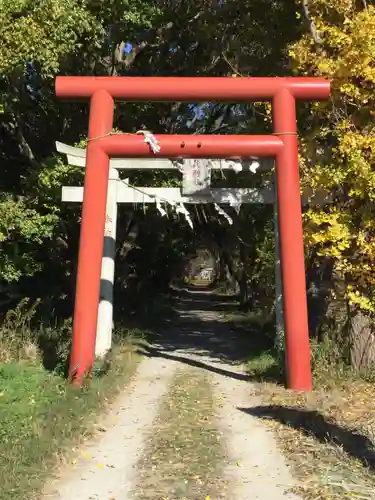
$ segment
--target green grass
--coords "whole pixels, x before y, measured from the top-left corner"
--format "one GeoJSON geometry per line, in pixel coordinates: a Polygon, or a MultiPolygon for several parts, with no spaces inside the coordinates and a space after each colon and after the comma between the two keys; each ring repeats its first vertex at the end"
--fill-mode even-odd
{"type": "Polygon", "coordinates": [[[228,324],[228,328],[232,328],[236,333],[242,344],[246,353],[246,370],[253,381],[258,382],[271,381],[284,384],[284,371],[277,358],[277,353],[274,346],[274,328],[273,319],[265,315],[261,312],[236,312],[223,315],[223,320],[228,324]]]}
{"type": "Polygon", "coordinates": [[[95,419],[111,398],[115,396],[135,371],[137,357],[128,343],[115,348],[109,367],[102,376],[98,376],[85,387],[80,389],[71,387],[63,378],[48,372],[38,362],[24,361],[19,362],[11,361],[0,365],[0,500],[29,500],[40,497],[40,492],[44,482],[70,448],[80,440],[93,432],[95,419]]]}
{"type": "Polygon", "coordinates": [[[248,361],[246,366],[248,374],[256,379],[265,380],[272,375],[273,373],[275,377],[280,376],[281,378],[281,371],[279,366],[278,366],[276,357],[270,352],[264,352],[253,358],[248,361]]]}

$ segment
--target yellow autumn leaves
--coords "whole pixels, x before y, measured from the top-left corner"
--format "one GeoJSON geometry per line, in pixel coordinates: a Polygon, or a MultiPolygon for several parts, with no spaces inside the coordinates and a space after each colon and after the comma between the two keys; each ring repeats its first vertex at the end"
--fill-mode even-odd
{"type": "Polygon", "coordinates": [[[353,0],[309,0],[310,20],[314,25],[318,37],[313,38],[311,29],[297,42],[290,46],[289,54],[292,59],[295,72],[299,74],[319,75],[330,78],[332,82],[332,97],[329,103],[316,103],[311,108],[312,132],[305,133],[302,144],[301,184],[316,188],[325,188],[336,195],[335,203],[324,207],[310,208],[304,215],[306,226],[306,242],[308,246],[316,248],[319,254],[331,257],[345,282],[349,301],[366,310],[375,310],[375,273],[372,265],[375,255],[375,212],[373,208],[375,197],[375,67],[373,63],[375,51],[375,8],[353,0]]]}

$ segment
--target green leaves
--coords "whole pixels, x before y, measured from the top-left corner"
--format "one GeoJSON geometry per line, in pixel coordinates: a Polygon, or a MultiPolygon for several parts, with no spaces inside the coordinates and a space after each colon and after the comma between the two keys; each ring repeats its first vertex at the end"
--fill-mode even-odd
{"type": "Polygon", "coordinates": [[[37,65],[42,76],[51,77],[59,71],[62,59],[73,52],[77,53],[82,45],[81,37],[91,38],[92,43],[103,34],[103,29],[97,19],[93,16],[82,2],[75,0],[31,0],[19,2],[3,2],[0,8],[1,19],[0,30],[0,71],[2,75],[21,75],[24,71],[25,63],[29,61],[37,65]]]}
{"type": "Polygon", "coordinates": [[[15,200],[11,195],[0,195],[0,240],[1,244],[0,263],[0,279],[8,282],[12,281],[16,281],[23,275],[31,275],[40,268],[40,262],[39,264],[34,261],[34,252],[38,245],[42,245],[45,240],[51,238],[58,221],[57,216],[52,214],[42,215],[35,209],[29,208],[26,200],[22,199],[15,200]]]}

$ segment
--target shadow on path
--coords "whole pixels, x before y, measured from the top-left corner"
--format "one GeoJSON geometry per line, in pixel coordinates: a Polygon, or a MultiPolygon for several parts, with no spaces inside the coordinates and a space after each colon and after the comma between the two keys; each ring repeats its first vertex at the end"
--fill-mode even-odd
{"type": "MultiPolygon", "coordinates": [[[[193,287],[186,289],[173,291],[174,310],[168,322],[152,332],[147,344],[139,342],[138,351],[145,356],[163,358],[176,361],[241,381],[252,381],[257,380],[255,376],[245,374],[238,369],[240,365],[253,358],[258,358],[262,353],[269,352],[272,347],[272,337],[267,337],[258,323],[249,315],[244,324],[227,321],[223,315],[229,310],[236,310],[236,301],[233,297],[210,293],[210,291],[201,287],[193,287]]],[[[315,438],[323,443],[330,443],[341,447],[350,455],[358,459],[375,472],[375,451],[370,440],[358,432],[340,426],[327,420],[320,412],[282,406],[258,406],[237,409],[255,417],[276,420],[315,438]]],[[[270,379],[276,380],[275,375],[270,373],[270,379]]],[[[264,376],[260,379],[265,380],[264,376]]]]}
{"type": "MultiPolygon", "coordinates": [[[[205,288],[199,287],[191,287],[186,289],[173,290],[173,304],[172,313],[169,318],[160,325],[153,328],[147,340],[151,347],[143,347],[144,353],[149,356],[162,356],[171,358],[174,352],[180,354],[178,358],[192,364],[201,362],[190,358],[190,353],[196,358],[202,357],[202,367],[211,361],[216,364],[221,363],[236,366],[243,364],[250,358],[256,343],[259,349],[264,350],[264,338],[260,326],[250,319],[240,326],[225,318],[226,312],[238,310],[238,304],[233,296],[214,294],[205,288]]],[[[272,344],[271,339],[269,344],[268,349],[272,344]]],[[[246,376],[246,381],[251,379],[246,376]]]]}
{"type": "Polygon", "coordinates": [[[150,346],[140,346],[138,349],[138,353],[145,356],[150,357],[162,357],[162,358],[181,362],[188,365],[201,368],[211,372],[238,380],[247,381],[251,380],[250,376],[232,371],[205,363],[205,362],[194,359],[184,356],[169,354],[162,350],[157,349],[150,346]]]}
{"type": "Polygon", "coordinates": [[[238,408],[239,410],[255,417],[275,420],[297,430],[314,437],[321,442],[333,444],[340,447],[349,455],[359,460],[373,471],[375,471],[375,449],[369,438],[353,430],[347,429],[329,421],[317,411],[312,411],[276,405],[271,406],[261,406],[246,408],[238,408]]]}

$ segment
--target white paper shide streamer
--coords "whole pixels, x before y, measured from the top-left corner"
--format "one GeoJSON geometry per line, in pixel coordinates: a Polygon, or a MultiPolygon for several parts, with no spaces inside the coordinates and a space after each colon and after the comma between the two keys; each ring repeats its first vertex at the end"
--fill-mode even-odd
{"type": "MultiPolygon", "coordinates": [[[[227,168],[229,167],[232,170],[236,173],[242,172],[243,170],[242,162],[238,161],[228,160],[224,160],[224,162],[227,168]]],[[[260,165],[259,161],[253,159],[249,167],[250,172],[254,174],[255,174],[260,165]]]]}
{"type": "Polygon", "coordinates": [[[227,166],[228,167],[236,173],[238,173],[242,171],[243,169],[242,164],[241,162],[229,160],[230,161],[225,161],[225,163],[227,166]]]}
{"type": "Polygon", "coordinates": [[[193,223],[189,212],[186,208],[182,203],[178,203],[175,207],[176,213],[178,213],[184,216],[191,229],[193,229],[193,223]]]}
{"type": "Polygon", "coordinates": [[[167,214],[166,210],[162,207],[160,199],[157,198],[156,201],[156,207],[158,211],[162,217],[167,216],[167,214]]]}
{"type": "Polygon", "coordinates": [[[224,217],[231,226],[233,223],[233,219],[219,206],[216,202],[214,205],[214,207],[218,213],[224,217]]]}
{"type": "Polygon", "coordinates": [[[144,143],[149,144],[150,148],[153,153],[157,153],[160,152],[160,146],[155,136],[149,131],[145,130],[141,130],[136,132],[136,134],[139,134],[144,136],[144,143]]]}
{"type": "Polygon", "coordinates": [[[254,174],[255,174],[257,170],[260,166],[260,163],[259,162],[254,160],[251,164],[249,168],[250,171],[254,174]]]}
{"type": "MultiPolygon", "coordinates": [[[[185,206],[181,203],[176,204],[160,198],[154,196],[157,209],[161,216],[163,217],[168,215],[164,207],[163,209],[162,202],[166,206],[172,206],[177,214],[180,214],[184,216],[191,229],[193,229],[193,223],[191,218],[190,213],[185,206]]],[[[150,148],[153,153],[158,153],[161,149],[156,137],[149,131],[145,130],[141,130],[136,132],[138,134],[142,134],[144,137],[144,142],[149,145],[150,148]]],[[[148,195],[142,191],[142,190],[136,187],[132,186],[132,187],[145,195],[148,195]]]]}
{"type": "MultiPolygon", "coordinates": [[[[173,207],[176,213],[184,216],[191,229],[193,229],[193,224],[190,213],[183,203],[171,203],[170,201],[158,198],[159,197],[154,196],[156,205],[156,208],[162,217],[163,217],[168,215],[166,209],[162,207],[162,202],[165,207],[169,206],[173,207]]],[[[144,142],[149,145],[150,148],[153,153],[159,153],[161,149],[156,137],[150,131],[144,130],[136,131],[137,134],[142,134],[144,137],[144,142]]],[[[226,167],[231,169],[236,173],[242,172],[243,170],[242,162],[230,160],[222,160],[226,167]]],[[[214,203],[214,207],[218,214],[224,217],[229,224],[233,225],[233,219],[216,203],[214,203]]],[[[234,198],[229,200],[229,204],[236,212],[238,214],[241,208],[241,204],[234,198]]],[[[259,161],[253,160],[249,168],[251,173],[255,174],[260,165],[259,161]]],[[[175,161],[175,165],[181,173],[186,174],[183,167],[179,161],[175,161]]],[[[144,194],[139,188],[133,187],[144,194]]]]}

